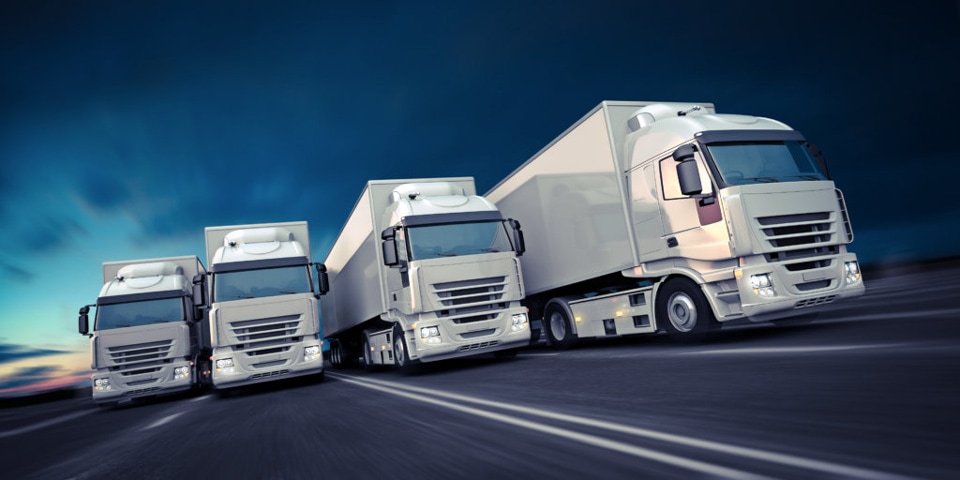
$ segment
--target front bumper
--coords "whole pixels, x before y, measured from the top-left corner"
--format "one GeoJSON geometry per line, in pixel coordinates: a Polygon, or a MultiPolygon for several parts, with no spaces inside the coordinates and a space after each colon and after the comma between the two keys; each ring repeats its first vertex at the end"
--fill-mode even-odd
{"type": "Polygon", "coordinates": [[[93,386],[92,397],[95,403],[100,404],[116,403],[141,397],[169,394],[188,390],[195,384],[197,372],[191,361],[185,359],[164,365],[156,371],[130,375],[132,374],[117,371],[101,370],[94,373],[92,377],[93,386]],[[189,374],[181,378],[175,378],[174,372],[177,367],[186,367],[189,374]],[[109,388],[103,388],[96,385],[103,380],[109,381],[109,388]]]}
{"type": "Polygon", "coordinates": [[[414,328],[405,332],[405,337],[411,357],[422,362],[430,362],[524,347],[530,345],[531,333],[529,318],[526,308],[520,307],[502,311],[495,320],[476,323],[474,327],[453,326],[442,320],[433,319],[429,321],[422,320],[414,324],[414,328]],[[421,328],[438,327],[441,343],[430,343],[421,336],[421,328]],[[522,328],[514,329],[512,318],[522,313],[526,319],[522,328]]]}
{"type": "Polygon", "coordinates": [[[861,275],[856,282],[850,282],[847,278],[845,264],[857,261],[855,253],[848,253],[835,258],[830,267],[806,271],[790,272],[780,264],[769,264],[738,268],[736,275],[743,315],[751,321],[759,322],[785,318],[817,310],[836,301],[863,295],[866,289],[861,275]],[[755,293],[750,278],[764,275],[769,278],[774,294],[766,296],[755,293]]]}
{"type": "Polygon", "coordinates": [[[262,355],[252,358],[241,351],[235,351],[229,347],[215,349],[212,358],[212,381],[214,386],[219,389],[243,386],[283,379],[322,373],[324,371],[322,345],[314,340],[314,342],[298,344],[287,352],[267,355],[262,355]],[[318,347],[318,354],[306,360],[304,350],[309,347],[318,347]],[[233,368],[218,368],[218,361],[228,359],[233,360],[233,368]]]}

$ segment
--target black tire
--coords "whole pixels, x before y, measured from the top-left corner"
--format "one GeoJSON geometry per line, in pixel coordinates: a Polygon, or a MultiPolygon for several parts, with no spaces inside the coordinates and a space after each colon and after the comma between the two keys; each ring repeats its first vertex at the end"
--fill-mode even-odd
{"type": "Polygon", "coordinates": [[[330,361],[331,365],[334,369],[338,369],[342,368],[344,364],[343,359],[343,353],[341,345],[339,341],[332,341],[330,348],[330,361]]]}
{"type": "Polygon", "coordinates": [[[408,374],[413,373],[416,369],[415,362],[410,359],[404,333],[399,323],[395,323],[393,329],[393,358],[395,367],[397,371],[403,374],[408,374]]]}
{"type": "Polygon", "coordinates": [[[573,333],[571,319],[566,310],[556,303],[552,303],[545,308],[542,324],[548,344],[557,349],[562,350],[572,347],[577,342],[577,335],[573,333]]]}
{"type": "Polygon", "coordinates": [[[678,277],[666,281],[659,289],[655,307],[657,323],[675,340],[685,342],[693,342],[702,341],[710,330],[714,329],[718,324],[712,311],[699,285],[684,277],[678,277]]]}
{"type": "Polygon", "coordinates": [[[366,371],[371,372],[376,371],[380,369],[380,365],[374,364],[370,356],[371,355],[369,342],[366,334],[363,334],[362,345],[362,353],[361,358],[362,366],[366,371]]]}

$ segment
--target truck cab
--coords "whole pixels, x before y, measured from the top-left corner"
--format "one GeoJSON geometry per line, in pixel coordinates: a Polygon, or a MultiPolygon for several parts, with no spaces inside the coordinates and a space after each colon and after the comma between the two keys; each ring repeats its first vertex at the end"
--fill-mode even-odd
{"type": "Polygon", "coordinates": [[[404,371],[414,364],[487,353],[508,357],[530,342],[531,336],[526,308],[519,304],[524,292],[519,257],[525,249],[519,223],[505,218],[491,202],[476,194],[472,177],[369,181],[326,260],[331,276],[331,293],[322,303],[325,333],[331,340],[331,359],[334,367],[350,363],[355,359],[370,367],[390,365],[404,371]]]}
{"type": "Polygon", "coordinates": [[[322,378],[324,370],[317,298],[326,291],[326,275],[322,264],[313,264],[310,259],[308,227],[305,221],[288,223],[210,227],[206,229],[207,251],[210,267],[209,293],[211,305],[209,316],[212,350],[212,383],[217,389],[221,389],[299,376],[311,375],[318,379],[322,378]]]}
{"type": "Polygon", "coordinates": [[[204,358],[205,342],[201,320],[204,303],[204,268],[197,257],[176,257],[172,258],[103,263],[104,283],[96,302],[95,316],[92,331],[89,324],[90,305],[80,309],[79,333],[91,336],[93,379],[92,399],[99,404],[108,405],[139,398],[198,388],[204,381],[208,363],[204,358]]]}

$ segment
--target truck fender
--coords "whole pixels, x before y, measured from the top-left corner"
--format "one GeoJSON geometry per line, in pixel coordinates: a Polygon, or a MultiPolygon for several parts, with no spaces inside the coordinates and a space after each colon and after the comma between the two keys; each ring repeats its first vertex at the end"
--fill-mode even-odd
{"type": "MultiPolygon", "coordinates": [[[[568,302],[574,300],[582,298],[578,296],[567,296],[565,297],[555,297],[550,299],[543,307],[543,311],[546,312],[550,305],[556,305],[563,309],[571,320],[573,320],[574,318],[573,314],[568,302]]],[[[576,321],[571,321],[571,330],[573,334],[578,335],[579,333],[577,328],[576,321]]],[[[545,322],[545,318],[540,321],[545,322]]]]}

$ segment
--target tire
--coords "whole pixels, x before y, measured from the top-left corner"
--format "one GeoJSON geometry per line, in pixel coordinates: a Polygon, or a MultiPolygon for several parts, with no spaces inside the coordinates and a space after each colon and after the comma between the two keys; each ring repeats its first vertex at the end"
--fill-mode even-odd
{"type": "Polygon", "coordinates": [[[367,334],[363,334],[362,345],[362,354],[361,358],[362,366],[366,371],[371,372],[379,370],[379,366],[373,363],[370,357],[370,348],[369,341],[366,335],[367,334]]]}
{"type": "Polygon", "coordinates": [[[708,332],[718,325],[714,315],[699,285],[686,278],[678,277],[666,281],[659,289],[655,310],[657,322],[674,340],[686,342],[694,342],[703,340],[708,332]]]}
{"type": "Polygon", "coordinates": [[[342,353],[342,348],[340,342],[336,341],[332,341],[330,349],[330,361],[331,365],[334,369],[338,369],[342,368],[343,364],[342,353]]]}
{"type": "Polygon", "coordinates": [[[576,334],[573,333],[571,320],[565,309],[555,303],[552,303],[546,307],[544,312],[543,327],[548,344],[557,349],[562,350],[570,348],[576,343],[577,339],[576,334]]]}
{"type": "Polygon", "coordinates": [[[395,323],[393,329],[393,350],[394,364],[397,371],[404,374],[408,374],[413,373],[416,369],[414,363],[410,358],[408,351],[404,333],[399,323],[395,323]]]}

